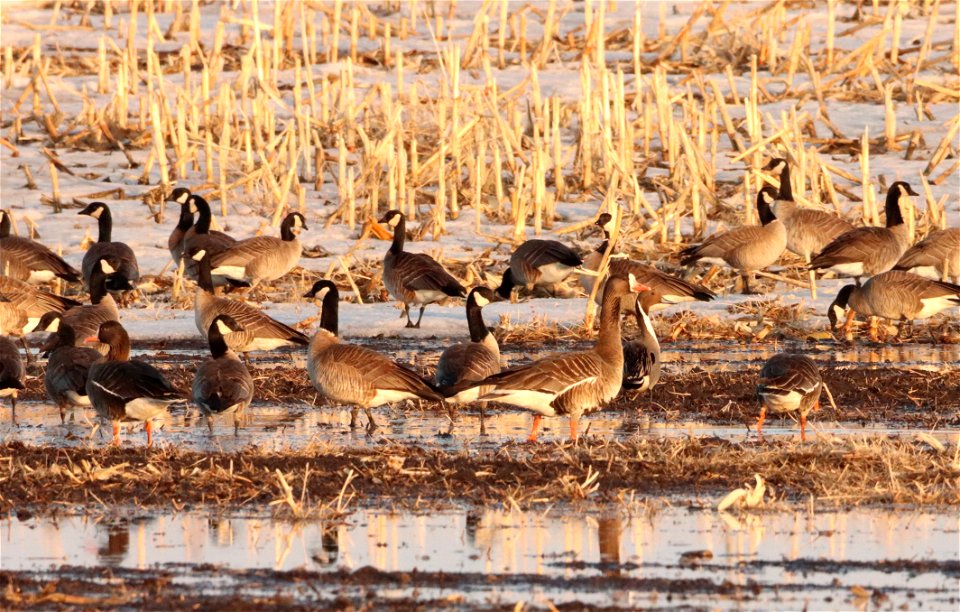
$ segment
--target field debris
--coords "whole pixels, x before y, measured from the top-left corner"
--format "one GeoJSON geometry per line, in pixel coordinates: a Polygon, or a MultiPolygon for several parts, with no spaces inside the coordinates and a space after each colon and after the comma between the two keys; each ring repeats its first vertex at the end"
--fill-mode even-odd
{"type": "Polygon", "coordinates": [[[717,510],[723,512],[731,509],[746,510],[757,508],[763,503],[767,487],[763,479],[760,474],[754,474],[755,482],[755,486],[747,484],[730,492],[718,503],[717,510]]]}

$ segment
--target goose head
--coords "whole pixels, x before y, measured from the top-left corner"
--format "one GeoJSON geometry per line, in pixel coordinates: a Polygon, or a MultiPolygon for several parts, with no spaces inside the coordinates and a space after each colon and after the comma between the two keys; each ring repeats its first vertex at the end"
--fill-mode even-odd
{"type": "Polygon", "coordinates": [[[835,299],[828,308],[827,315],[831,329],[836,329],[840,326],[848,308],[848,304],[850,297],[856,288],[852,283],[841,288],[835,299]]]}
{"type": "Polygon", "coordinates": [[[182,187],[178,187],[172,191],[165,201],[169,202],[176,203],[181,205],[187,203],[191,195],[192,195],[189,189],[182,187]]]}
{"type": "Polygon", "coordinates": [[[379,223],[384,223],[395,229],[403,220],[403,216],[401,212],[397,210],[391,210],[386,212],[383,216],[379,221],[379,223]]]}
{"type": "Polygon", "coordinates": [[[109,215],[109,209],[106,204],[99,202],[93,202],[77,213],[80,215],[86,215],[94,218],[99,219],[103,216],[105,212],[109,215]]]}
{"type": "Polygon", "coordinates": [[[300,212],[292,212],[285,217],[281,225],[281,235],[284,240],[291,240],[300,234],[302,230],[309,229],[306,224],[305,218],[300,212]]]}

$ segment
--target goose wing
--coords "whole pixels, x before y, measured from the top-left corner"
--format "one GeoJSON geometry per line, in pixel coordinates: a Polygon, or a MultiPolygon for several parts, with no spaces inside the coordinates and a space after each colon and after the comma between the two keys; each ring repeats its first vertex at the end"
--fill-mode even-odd
{"type": "Polygon", "coordinates": [[[9,236],[0,240],[0,273],[6,274],[7,267],[11,270],[9,275],[24,278],[29,276],[29,271],[49,270],[59,277],[72,283],[80,280],[80,272],[68,264],[63,259],[41,243],[27,238],[16,236],[9,236]],[[21,274],[14,274],[14,270],[21,270],[21,274]]]}
{"type": "Polygon", "coordinates": [[[57,347],[50,356],[44,378],[45,388],[50,396],[67,391],[74,391],[82,395],[86,394],[85,388],[91,366],[101,358],[100,353],[94,349],[83,347],[57,347]]]}
{"type": "Polygon", "coordinates": [[[206,361],[197,371],[192,388],[192,392],[195,403],[205,407],[213,412],[222,412],[234,406],[240,405],[245,406],[252,400],[254,391],[253,381],[245,365],[236,358],[223,357],[206,361]]]}
{"type": "MultiPolygon", "coordinates": [[[[609,265],[610,275],[626,276],[633,274],[638,282],[649,287],[651,291],[661,296],[661,301],[672,303],[687,301],[709,301],[716,298],[716,294],[704,286],[684,280],[663,272],[651,266],[626,258],[611,259],[609,265]]],[[[597,292],[598,300],[603,292],[597,292]]]]}
{"type": "Polygon", "coordinates": [[[442,401],[443,397],[414,371],[379,354],[366,348],[344,343],[335,343],[325,349],[323,363],[318,366],[324,369],[324,388],[334,397],[349,397],[362,390],[374,395],[379,391],[397,391],[413,394],[427,400],[442,401]]]}
{"type": "Polygon", "coordinates": [[[688,265],[702,258],[709,257],[725,258],[734,250],[748,244],[764,240],[767,236],[766,226],[759,225],[741,226],[727,231],[714,234],[709,237],[701,244],[681,250],[681,265],[688,265]]]}
{"type": "Polygon", "coordinates": [[[814,269],[827,268],[839,264],[860,262],[866,260],[878,251],[887,247],[891,236],[889,231],[885,228],[871,227],[861,227],[842,234],[830,243],[811,261],[810,268],[814,269]]]}
{"type": "Polygon", "coordinates": [[[235,243],[212,255],[211,265],[214,270],[220,266],[242,267],[255,258],[272,252],[281,246],[282,240],[272,236],[256,236],[235,243]]]}
{"type": "Polygon", "coordinates": [[[472,342],[454,345],[445,350],[441,355],[438,363],[434,381],[439,388],[452,387],[463,382],[473,382],[480,381],[500,371],[500,365],[498,356],[485,346],[478,343],[472,342]]]}
{"type": "Polygon", "coordinates": [[[95,364],[91,370],[88,382],[88,391],[91,384],[106,393],[125,402],[129,402],[139,398],[146,398],[164,400],[184,399],[184,394],[173,386],[156,368],[142,361],[132,360],[130,361],[112,361],[95,364]]]}
{"type": "Polygon", "coordinates": [[[140,274],[136,256],[131,248],[127,244],[120,242],[112,242],[102,243],[98,242],[91,245],[85,254],[82,261],[82,269],[84,281],[88,283],[94,267],[99,259],[105,259],[114,270],[116,274],[132,282],[139,280],[140,274]]]}
{"type": "Polygon", "coordinates": [[[463,286],[438,263],[428,255],[403,251],[395,255],[392,269],[401,286],[408,291],[439,291],[454,297],[466,297],[466,292],[463,286]]]}
{"type": "Polygon", "coordinates": [[[960,269],[960,228],[951,228],[944,230],[939,230],[931,233],[923,240],[906,251],[897,264],[894,269],[901,270],[907,270],[915,267],[938,266],[943,266],[945,262],[953,262],[954,269],[960,269]]]}
{"type": "Polygon", "coordinates": [[[37,289],[27,283],[5,276],[0,276],[0,299],[12,303],[28,317],[40,317],[44,314],[51,311],[62,312],[68,308],[80,305],[78,301],[37,289]]]}
{"type": "Polygon", "coordinates": [[[258,309],[248,304],[227,298],[214,298],[211,308],[206,308],[199,328],[202,335],[206,338],[210,325],[217,316],[223,314],[231,316],[243,329],[239,334],[248,333],[251,337],[260,338],[274,338],[285,339],[303,345],[309,344],[309,337],[289,326],[280,322],[265,314],[258,309]]]}
{"type": "Polygon", "coordinates": [[[550,240],[535,240],[526,241],[518,247],[511,257],[511,263],[515,260],[522,260],[525,264],[536,268],[554,263],[560,263],[567,266],[574,267],[582,265],[582,259],[578,253],[566,245],[558,241],[550,240]]]}
{"type": "Polygon", "coordinates": [[[821,384],[821,376],[818,369],[812,360],[802,355],[778,354],[767,361],[761,371],[758,387],[758,393],[778,395],[787,395],[791,393],[798,393],[805,396],[816,391],[821,384]]]}

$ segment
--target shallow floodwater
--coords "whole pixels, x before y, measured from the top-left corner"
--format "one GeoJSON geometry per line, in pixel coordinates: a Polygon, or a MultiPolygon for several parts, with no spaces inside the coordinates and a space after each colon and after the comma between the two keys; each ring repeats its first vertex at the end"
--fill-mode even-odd
{"type": "MultiPolygon", "coordinates": [[[[354,570],[368,566],[384,572],[443,572],[447,574],[516,575],[509,588],[485,586],[483,580],[467,580],[455,588],[470,601],[509,604],[519,601],[542,605],[567,601],[619,606],[652,605],[669,593],[689,605],[823,609],[861,607],[871,595],[884,608],[957,609],[960,572],[960,539],[957,514],[905,509],[855,509],[843,512],[789,512],[740,515],[668,507],[627,517],[624,512],[586,513],[554,508],[541,513],[497,510],[402,513],[370,509],[358,510],[339,523],[277,521],[272,519],[191,512],[160,516],[131,514],[122,518],[81,516],[0,521],[1,569],[70,573],[60,566],[107,567],[172,571],[188,580],[195,567],[210,563],[214,568],[325,571],[354,570]],[[707,580],[714,586],[729,582],[728,597],[719,599],[697,580],[707,580]],[[586,578],[617,578],[621,587],[607,588],[586,578]],[[563,578],[559,583],[539,579],[563,578]]],[[[395,587],[377,593],[385,598],[410,596],[410,588],[395,587]]],[[[240,574],[223,574],[224,588],[240,574]]]]}

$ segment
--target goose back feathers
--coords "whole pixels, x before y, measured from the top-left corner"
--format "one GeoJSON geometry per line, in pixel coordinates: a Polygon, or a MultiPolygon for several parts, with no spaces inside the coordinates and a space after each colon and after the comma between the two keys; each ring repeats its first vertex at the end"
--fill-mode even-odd
{"type": "Polygon", "coordinates": [[[44,387],[48,398],[56,404],[60,412],[61,422],[65,420],[66,409],[91,405],[86,389],[86,385],[90,367],[103,356],[95,349],[77,345],[75,330],[69,325],[61,321],[55,334],[44,374],[44,387]]]}
{"type": "Polygon", "coordinates": [[[828,310],[828,317],[832,327],[837,328],[839,320],[848,310],[848,324],[853,313],[902,321],[927,318],[949,308],[960,306],[960,285],[928,279],[908,272],[893,270],[876,275],[869,279],[861,286],[847,285],[842,288],[828,310]]]}
{"type": "Polygon", "coordinates": [[[0,397],[11,397],[12,421],[16,424],[16,404],[19,391],[24,390],[25,369],[17,347],[10,338],[0,335],[0,397]]]}
{"type": "Polygon", "coordinates": [[[456,344],[445,349],[439,359],[434,379],[435,385],[446,395],[452,394],[448,401],[457,402],[472,402],[484,392],[483,388],[472,387],[461,392],[452,393],[469,383],[478,382],[500,371],[500,352],[497,340],[485,325],[482,316],[482,308],[496,299],[495,293],[487,287],[474,287],[468,295],[466,305],[470,342],[456,344]]]}
{"type": "Polygon", "coordinates": [[[960,228],[950,228],[931,232],[928,236],[905,252],[893,269],[898,270],[912,270],[923,276],[938,279],[951,278],[955,284],[960,280],[960,228]]]}
{"type": "Polygon", "coordinates": [[[239,426],[239,418],[253,399],[254,387],[253,380],[247,368],[227,345],[225,336],[244,331],[241,325],[228,315],[223,314],[217,316],[211,324],[207,335],[212,356],[197,369],[192,386],[192,394],[193,400],[205,414],[233,414],[235,427],[239,426]]]}
{"type": "Polygon", "coordinates": [[[21,336],[29,333],[37,328],[43,315],[49,312],[61,313],[66,309],[77,306],[81,303],[74,300],[38,289],[28,283],[4,276],[0,276],[0,334],[21,336]]]}
{"type": "Polygon", "coordinates": [[[44,245],[29,238],[12,235],[12,219],[8,210],[0,210],[0,275],[18,280],[35,284],[50,282],[56,277],[70,282],[80,281],[81,273],[71,266],[66,261],[44,245]]]}
{"type": "Polygon", "coordinates": [[[757,395],[762,408],[757,423],[758,437],[762,439],[762,427],[767,410],[776,413],[800,412],[801,440],[805,441],[805,427],[808,412],[818,407],[822,388],[822,379],[816,364],[809,358],[803,355],[780,353],[770,358],[763,366],[757,387],[757,395]]]}
{"type": "Polygon", "coordinates": [[[112,241],[112,215],[109,207],[101,202],[93,202],[77,214],[90,216],[98,221],[98,241],[90,246],[84,255],[81,266],[84,282],[89,288],[91,275],[98,260],[106,260],[114,271],[112,275],[116,283],[107,286],[110,291],[120,291],[134,289],[134,284],[140,279],[140,274],[137,259],[131,248],[124,243],[112,241]]]}
{"type": "Polygon", "coordinates": [[[219,251],[210,252],[213,277],[223,277],[230,282],[237,281],[255,286],[261,282],[275,280],[285,275],[297,265],[300,259],[302,247],[298,237],[301,231],[308,228],[303,215],[294,211],[286,216],[281,225],[281,237],[267,236],[257,236],[236,242],[219,251]]]}
{"type": "Polygon", "coordinates": [[[530,239],[521,244],[511,255],[508,270],[504,275],[502,283],[496,292],[502,297],[509,299],[513,286],[524,286],[530,289],[538,285],[553,285],[562,281],[584,262],[578,253],[562,243],[554,240],[530,239]]]}

